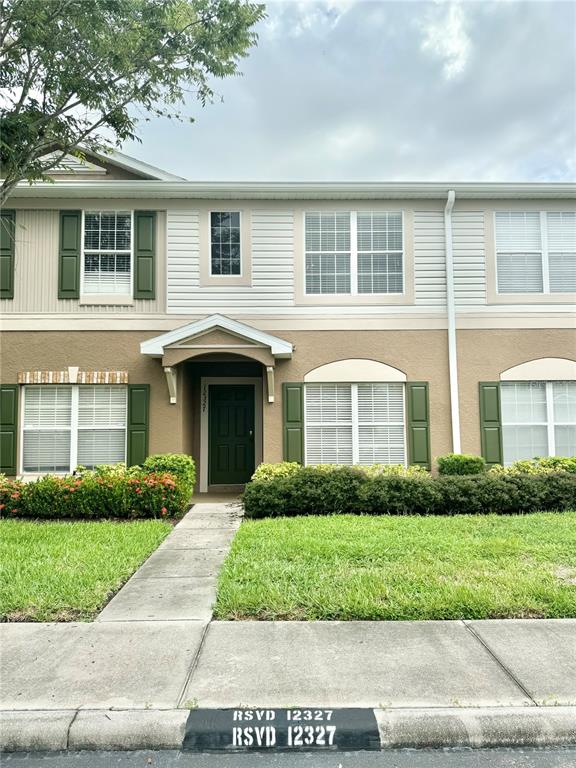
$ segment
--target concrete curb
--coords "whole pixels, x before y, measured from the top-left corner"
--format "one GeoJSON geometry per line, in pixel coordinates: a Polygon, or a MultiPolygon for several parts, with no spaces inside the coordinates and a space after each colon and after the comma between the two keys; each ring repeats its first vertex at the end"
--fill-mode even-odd
{"type": "Polygon", "coordinates": [[[401,748],[423,748],[466,747],[473,748],[563,746],[576,744],[576,707],[506,707],[502,708],[464,708],[436,709],[374,710],[378,724],[382,749],[401,748]]]}
{"type": "MultiPolygon", "coordinates": [[[[374,709],[380,733],[381,749],[467,747],[472,748],[562,746],[576,745],[576,707],[497,707],[487,708],[411,709],[374,709]]],[[[0,750],[8,752],[71,750],[106,750],[181,749],[189,710],[102,710],[0,711],[0,750]]]]}

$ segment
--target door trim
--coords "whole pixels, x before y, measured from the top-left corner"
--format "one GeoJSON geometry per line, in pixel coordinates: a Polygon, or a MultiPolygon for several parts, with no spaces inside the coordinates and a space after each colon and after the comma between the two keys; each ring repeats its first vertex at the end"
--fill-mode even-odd
{"type": "MultiPolygon", "coordinates": [[[[239,385],[243,384],[254,385],[255,403],[254,421],[255,435],[254,445],[255,453],[255,468],[262,462],[263,450],[263,403],[262,378],[254,377],[201,377],[200,410],[200,424],[201,428],[200,441],[200,453],[199,492],[204,493],[208,492],[209,434],[208,408],[209,404],[208,389],[209,385],[239,385]]],[[[216,488],[219,486],[210,486],[216,488]]]]}

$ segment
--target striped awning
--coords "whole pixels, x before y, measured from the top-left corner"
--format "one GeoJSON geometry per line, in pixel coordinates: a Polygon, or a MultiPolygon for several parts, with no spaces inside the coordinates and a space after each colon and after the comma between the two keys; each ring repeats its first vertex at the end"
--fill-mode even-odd
{"type": "Polygon", "coordinates": [[[17,380],[19,384],[128,384],[128,372],[120,370],[80,370],[74,367],[63,370],[43,370],[19,371],[17,380]]]}

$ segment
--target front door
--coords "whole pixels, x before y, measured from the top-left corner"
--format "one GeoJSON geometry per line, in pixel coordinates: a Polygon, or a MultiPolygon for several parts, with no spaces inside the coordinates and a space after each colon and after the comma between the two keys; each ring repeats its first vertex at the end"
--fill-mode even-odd
{"type": "Polygon", "coordinates": [[[254,439],[255,419],[255,385],[219,385],[209,385],[208,407],[209,411],[209,485],[234,485],[248,482],[255,469],[255,443],[254,439]]]}

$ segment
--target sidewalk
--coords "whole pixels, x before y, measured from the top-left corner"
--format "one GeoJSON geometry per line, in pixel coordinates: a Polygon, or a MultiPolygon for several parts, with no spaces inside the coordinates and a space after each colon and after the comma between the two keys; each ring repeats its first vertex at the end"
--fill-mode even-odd
{"type": "Polygon", "coordinates": [[[190,708],[279,707],[363,707],[376,709],[382,746],[476,746],[561,744],[576,743],[576,620],[435,621],[421,622],[209,622],[218,571],[240,521],[234,511],[224,504],[197,504],[92,624],[0,624],[0,743],[12,750],[180,748],[190,708]]]}

